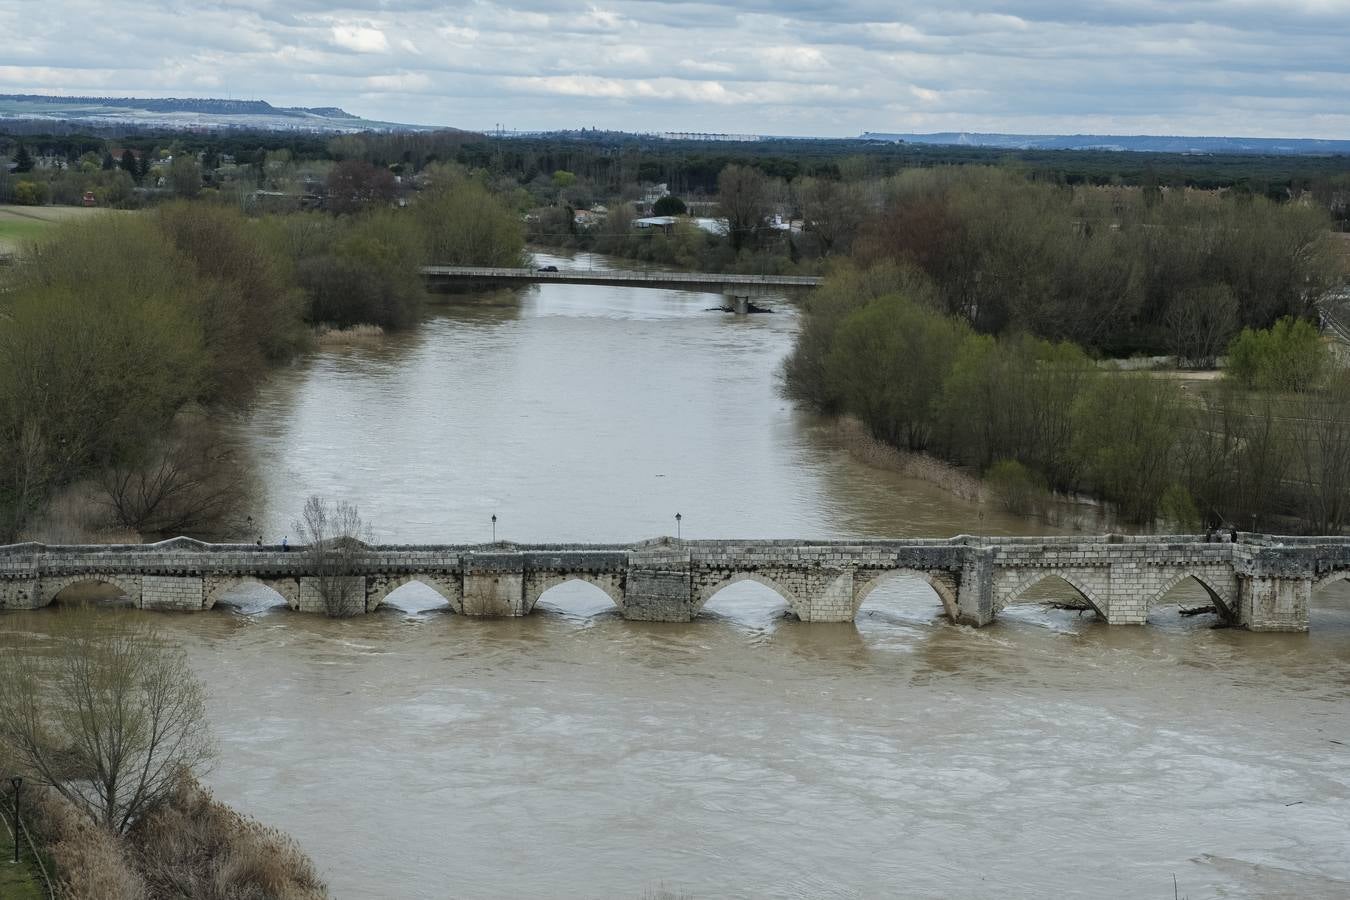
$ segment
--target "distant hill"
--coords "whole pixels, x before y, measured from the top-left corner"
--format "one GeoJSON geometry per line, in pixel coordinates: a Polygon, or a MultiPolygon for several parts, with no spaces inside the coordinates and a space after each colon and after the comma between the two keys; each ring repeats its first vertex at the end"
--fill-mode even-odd
{"type": "Polygon", "coordinates": [[[1350,140],[1330,140],[1294,138],[1190,137],[1185,136],[1053,135],[1030,135],[964,132],[920,134],[864,132],[862,139],[897,141],[914,144],[999,148],[1011,150],[1098,150],[1206,154],[1317,155],[1350,154],[1350,140]]]}
{"type": "Polygon", "coordinates": [[[0,122],[6,119],[43,120],[97,124],[134,125],[186,128],[242,128],[272,130],[296,130],[344,133],[363,131],[422,131],[439,130],[429,127],[362,119],[337,107],[276,107],[263,100],[233,100],[213,98],[128,98],[55,96],[28,94],[0,94],[0,122]]]}

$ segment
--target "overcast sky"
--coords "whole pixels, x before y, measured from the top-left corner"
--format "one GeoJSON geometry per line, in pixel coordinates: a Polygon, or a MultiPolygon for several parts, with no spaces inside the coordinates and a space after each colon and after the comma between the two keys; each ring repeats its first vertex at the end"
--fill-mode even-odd
{"type": "Polygon", "coordinates": [[[863,131],[970,131],[1350,137],[1350,0],[723,0],[713,3],[672,0],[467,0],[220,0],[212,3],[159,0],[0,0],[0,92],[265,99],[278,105],[338,105],[368,118],[484,129],[500,124],[521,130],[570,127],[854,136],[863,131]]]}

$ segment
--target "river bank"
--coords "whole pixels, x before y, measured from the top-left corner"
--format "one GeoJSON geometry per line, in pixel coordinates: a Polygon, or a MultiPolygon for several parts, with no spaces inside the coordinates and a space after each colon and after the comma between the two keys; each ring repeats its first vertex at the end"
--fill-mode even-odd
{"type": "MultiPolygon", "coordinates": [[[[1342,582],[1317,595],[1309,635],[1250,634],[1176,612],[1195,598],[1173,595],[1139,628],[1119,628],[1027,599],[981,630],[944,624],[937,595],[919,579],[897,578],[870,594],[854,624],[814,625],[786,621],[781,599],[752,581],[725,587],[691,624],[626,622],[599,588],[574,581],[547,591],[530,617],[494,621],[446,614],[435,592],[401,586],[377,613],[348,621],[287,612],[267,588],[241,589],[208,613],[150,617],[184,648],[203,685],[222,760],[208,781],[219,800],[295,835],[339,898],[468,896],[638,897],[662,888],[692,897],[1165,896],[1173,881],[1190,897],[1338,896],[1350,883],[1343,838],[1350,826],[1350,785],[1343,755],[1350,674],[1350,595],[1342,582]]],[[[498,539],[599,542],[675,533],[688,537],[863,537],[1057,533],[1055,526],[972,500],[851,452],[831,421],[805,412],[780,395],[778,373],[799,326],[795,304],[770,317],[704,313],[713,296],[673,291],[543,285],[483,301],[471,296],[439,298],[418,326],[371,343],[324,347],[270,374],[236,432],[259,479],[247,508],[268,543],[284,538],[309,494],[356,501],[381,540],[419,543],[491,540],[494,514],[498,539]]],[[[0,615],[0,627],[42,636],[50,610],[0,615]]]]}

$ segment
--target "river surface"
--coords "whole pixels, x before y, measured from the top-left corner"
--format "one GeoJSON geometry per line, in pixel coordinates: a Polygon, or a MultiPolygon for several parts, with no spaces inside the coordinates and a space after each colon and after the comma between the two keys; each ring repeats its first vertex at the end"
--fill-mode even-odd
{"type": "MultiPolygon", "coordinates": [[[[1171,898],[1200,897],[1350,897],[1350,598],[1344,582],[1318,596],[1309,635],[1264,635],[1212,628],[1213,619],[1160,608],[1147,628],[1111,628],[1075,613],[1021,604],[984,630],[947,625],[928,586],[900,578],[872,594],[855,624],[815,625],[784,620],[780,599],[754,583],[730,586],[690,625],[624,622],[597,588],[573,582],[546,593],[536,614],[521,620],[478,620],[442,612],[416,584],[390,595],[399,608],[343,622],[278,610],[266,593],[241,593],[231,608],[153,619],[183,643],[208,689],[220,760],[208,779],[221,799],[291,833],[315,859],[338,898],[1011,897],[1171,898]]],[[[603,541],[673,534],[678,511],[684,537],[814,537],[1034,533],[1049,527],[958,500],[931,485],[857,463],[829,427],[777,396],[777,373],[798,323],[791,303],[775,298],[775,314],[740,318],[702,311],[722,298],[694,293],[552,285],[440,304],[417,330],[375,344],[328,349],[271,380],[244,429],[259,462],[258,531],[278,540],[309,493],[357,501],[381,541],[473,541],[498,539],[603,541]]],[[[43,631],[51,611],[0,616],[0,628],[43,631]]]]}

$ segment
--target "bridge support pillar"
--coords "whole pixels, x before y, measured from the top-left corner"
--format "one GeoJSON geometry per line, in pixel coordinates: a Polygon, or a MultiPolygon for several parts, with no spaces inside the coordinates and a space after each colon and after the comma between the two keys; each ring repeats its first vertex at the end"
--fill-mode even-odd
{"type": "Polygon", "coordinates": [[[23,578],[21,579],[6,579],[0,582],[0,609],[16,609],[23,610],[39,608],[40,604],[38,586],[38,580],[34,578],[23,578]]]}
{"type": "Polygon", "coordinates": [[[692,621],[694,603],[691,573],[688,568],[680,569],[644,568],[630,568],[626,577],[624,603],[621,611],[626,619],[642,621],[687,622],[692,621]]]}
{"type": "Polygon", "coordinates": [[[196,611],[204,608],[204,579],[200,576],[156,576],[146,575],[141,578],[141,597],[138,605],[144,609],[163,610],[196,611]]]}
{"type": "Polygon", "coordinates": [[[842,570],[826,570],[808,573],[803,580],[805,586],[801,600],[792,610],[804,622],[851,622],[855,618],[854,593],[854,573],[852,569],[842,570]]]}
{"type": "Polygon", "coordinates": [[[979,627],[983,627],[994,620],[994,555],[992,550],[971,550],[962,568],[957,594],[957,623],[979,627]]]}
{"type": "Polygon", "coordinates": [[[304,612],[314,612],[336,617],[345,617],[366,613],[366,577],[358,576],[333,576],[319,577],[307,576],[299,577],[293,609],[304,612]]]}
{"type": "Polygon", "coordinates": [[[465,572],[463,580],[463,615],[495,617],[512,617],[525,615],[524,582],[524,572],[465,572]]]}
{"type": "Polygon", "coordinates": [[[1252,631],[1307,632],[1309,625],[1308,610],[1312,592],[1312,577],[1252,575],[1240,577],[1239,591],[1236,618],[1238,624],[1252,631]]]}

